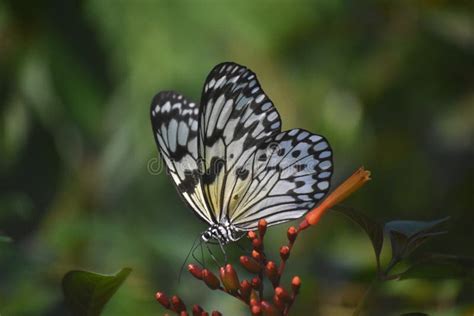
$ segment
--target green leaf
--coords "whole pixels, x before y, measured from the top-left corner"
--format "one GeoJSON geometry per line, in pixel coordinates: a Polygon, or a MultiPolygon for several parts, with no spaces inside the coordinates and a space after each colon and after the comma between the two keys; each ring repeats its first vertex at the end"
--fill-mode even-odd
{"type": "Polygon", "coordinates": [[[410,313],[406,313],[399,315],[402,316],[429,316],[428,314],[419,312],[408,312],[410,313]]]}
{"type": "Polygon", "coordinates": [[[349,218],[358,225],[366,232],[370,239],[372,243],[376,257],[377,263],[378,270],[380,266],[380,259],[379,259],[383,244],[383,226],[379,223],[373,220],[367,216],[352,208],[341,206],[340,205],[332,208],[334,210],[339,212],[343,214],[349,218]]]}
{"type": "Polygon", "coordinates": [[[63,278],[62,285],[63,291],[67,305],[74,316],[95,316],[100,315],[105,305],[115,293],[128,276],[132,270],[129,268],[125,268],[114,275],[105,275],[84,271],[71,271],[65,274],[63,278]]]}
{"type": "Polygon", "coordinates": [[[430,254],[420,259],[411,266],[404,272],[400,274],[399,280],[412,279],[465,279],[474,281],[474,258],[442,254],[430,254]]]}
{"type": "Polygon", "coordinates": [[[396,262],[407,257],[410,254],[418,247],[427,240],[432,237],[446,233],[446,231],[439,231],[438,228],[441,224],[446,222],[450,217],[447,217],[442,219],[428,222],[424,221],[392,221],[385,224],[385,229],[388,233],[390,237],[392,249],[392,262],[396,262]]]}
{"type": "Polygon", "coordinates": [[[409,238],[417,234],[427,233],[431,232],[437,228],[441,224],[446,222],[450,217],[446,217],[441,219],[432,221],[415,221],[399,220],[387,222],[384,228],[389,231],[397,231],[405,235],[409,238]]]}
{"type": "Polygon", "coordinates": [[[12,238],[8,236],[2,235],[0,235],[0,242],[4,242],[7,243],[12,242],[12,238]]]}

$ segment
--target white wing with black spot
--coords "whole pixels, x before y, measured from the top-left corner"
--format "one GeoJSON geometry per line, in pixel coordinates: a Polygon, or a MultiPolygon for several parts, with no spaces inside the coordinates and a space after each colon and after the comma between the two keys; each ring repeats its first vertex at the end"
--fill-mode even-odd
{"type": "Polygon", "coordinates": [[[196,213],[201,218],[208,223],[212,224],[214,218],[206,203],[201,184],[201,172],[199,163],[198,144],[199,107],[194,103],[189,101],[181,95],[172,91],[165,91],[157,94],[153,99],[151,104],[150,113],[153,131],[156,143],[160,153],[175,184],[178,191],[182,196],[186,202],[196,213]]]}
{"type": "Polygon", "coordinates": [[[205,83],[202,97],[199,136],[199,155],[204,160],[205,172],[203,179],[203,190],[206,198],[217,219],[221,221],[232,213],[233,199],[240,187],[251,182],[249,164],[252,160],[257,149],[267,138],[280,132],[281,128],[280,118],[272,103],[262,90],[255,74],[245,67],[232,63],[223,63],[215,67],[208,76],[205,83]]]}
{"type": "Polygon", "coordinates": [[[309,210],[313,208],[324,196],[328,192],[333,168],[331,148],[325,138],[301,129],[294,129],[279,134],[268,139],[255,153],[251,171],[251,183],[241,185],[240,196],[235,197],[236,204],[230,216],[230,222],[238,228],[245,230],[256,229],[259,219],[264,218],[270,226],[301,217],[309,210]]]}

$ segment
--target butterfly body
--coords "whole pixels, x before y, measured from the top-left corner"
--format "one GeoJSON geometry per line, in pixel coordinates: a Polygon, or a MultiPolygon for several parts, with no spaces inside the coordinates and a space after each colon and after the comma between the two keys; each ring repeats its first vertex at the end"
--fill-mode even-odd
{"type": "Polygon", "coordinates": [[[222,245],[228,244],[229,242],[233,242],[239,240],[244,235],[239,229],[232,225],[227,220],[222,223],[217,224],[213,224],[206,230],[201,234],[201,239],[205,242],[216,241],[222,245]]]}
{"type": "Polygon", "coordinates": [[[331,148],[324,137],[301,129],[281,131],[281,122],[279,114],[271,101],[262,90],[255,74],[245,67],[234,63],[223,63],[215,66],[206,79],[200,104],[193,103],[178,93],[171,91],[160,92],[153,98],[150,111],[154,137],[169,174],[182,198],[198,217],[210,226],[201,235],[203,242],[213,241],[223,244],[238,240],[245,232],[256,228],[259,219],[265,218],[269,226],[285,222],[302,216],[319,202],[329,189],[333,169],[331,148]]]}

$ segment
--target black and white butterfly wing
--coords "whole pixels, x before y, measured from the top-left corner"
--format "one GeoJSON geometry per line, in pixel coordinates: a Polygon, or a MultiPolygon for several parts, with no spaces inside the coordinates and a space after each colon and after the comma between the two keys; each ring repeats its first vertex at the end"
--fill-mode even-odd
{"type": "Polygon", "coordinates": [[[168,172],[173,180],[178,191],[182,196],[186,202],[195,212],[199,217],[208,223],[212,225],[214,217],[206,204],[201,184],[201,172],[199,163],[198,146],[199,107],[194,103],[189,101],[181,95],[172,91],[165,91],[157,94],[153,99],[151,104],[150,113],[153,131],[156,143],[160,153],[166,165],[168,172]]]}
{"type": "Polygon", "coordinates": [[[230,215],[230,220],[235,227],[245,230],[251,230],[256,228],[259,220],[263,218],[267,221],[268,225],[274,225],[298,218],[302,216],[319,202],[329,190],[333,168],[331,148],[325,138],[301,129],[295,129],[283,132],[267,140],[263,146],[255,153],[251,173],[251,182],[239,200],[236,207],[230,215]]]}
{"type": "Polygon", "coordinates": [[[204,194],[219,221],[225,218],[234,226],[243,230],[255,229],[259,219],[265,218],[270,225],[281,223],[300,217],[315,205],[329,191],[329,181],[332,174],[332,153],[327,141],[321,136],[297,129],[281,133],[281,120],[273,104],[263,91],[254,73],[244,67],[229,62],[217,66],[211,71],[205,83],[201,105],[202,111],[200,119],[199,142],[199,154],[204,159],[206,172],[203,181],[204,194]]]}
{"type": "Polygon", "coordinates": [[[281,129],[281,123],[280,118],[272,103],[262,90],[255,74],[245,67],[232,63],[223,63],[215,67],[208,76],[204,86],[201,104],[202,113],[200,117],[199,136],[199,153],[204,162],[205,170],[203,177],[203,190],[210,207],[214,212],[216,217],[220,222],[231,213],[240,192],[244,190],[251,183],[250,170],[254,155],[259,146],[270,136],[279,133],[281,129]]]}

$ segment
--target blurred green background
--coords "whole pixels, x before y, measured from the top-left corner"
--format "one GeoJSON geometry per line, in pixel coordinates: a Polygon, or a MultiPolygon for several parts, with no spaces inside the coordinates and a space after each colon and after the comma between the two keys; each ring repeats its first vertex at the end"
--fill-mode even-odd
{"type": "MultiPolygon", "coordinates": [[[[132,274],[106,308],[104,315],[159,315],[165,311],[153,299],[157,290],[180,294],[188,305],[199,303],[208,309],[219,309],[229,315],[245,315],[245,307],[225,295],[211,291],[185,273],[179,285],[176,275],[194,239],[205,228],[183,204],[167,176],[150,174],[149,165],[157,155],[148,115],[150,99],[160,90],[173,89],[199,101],[204,78],[214,65],[224,61],[235,61],[252,69],[280,112],[284,129],[301,127],[327,136],[335,152],[335,186],[362,164],[372,171],[373,180],[346,203],[382,222],[395,219],[431,220],[450,215],[449,232],[419,250],[474,256],[473,163],[474,107],[474,3],[470,1],[284,1],[58,1],[0,1],[0,232],[14,241],[0,244],[0,315],[66,315],[60,285],[63,274],[72,269],[84,269],[111,274],[126,266],[134,268],[132,274]]],[[[375,262],[370,242],[360,229],[338,214],[330,213],[299,240],[289,265],[288,276],[299,273],[303,280],[302,294],[294,307],[294,315],[350,315],[374,274],[375,262]]],[[[434,281],[416,280],[386,283],[370,301],[369,315],[398,315],[403,312],[421,311],[434,315],[471,315],[474,310],[474,284],[455,280],[434,281]]],[[[288,223],[269,231],[270,254],[281,245],[288,223]]],[[[234,259],[240,253],[229,248],[234,259]]]]}

